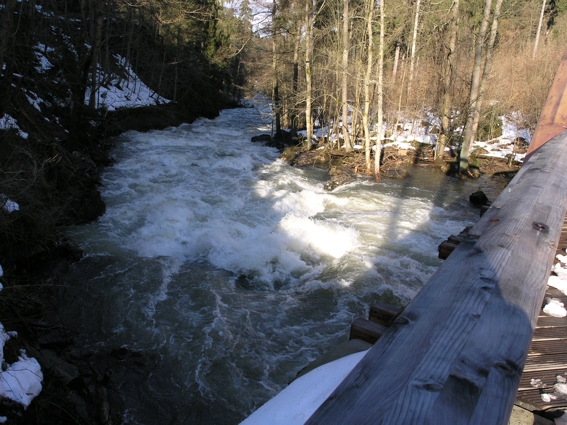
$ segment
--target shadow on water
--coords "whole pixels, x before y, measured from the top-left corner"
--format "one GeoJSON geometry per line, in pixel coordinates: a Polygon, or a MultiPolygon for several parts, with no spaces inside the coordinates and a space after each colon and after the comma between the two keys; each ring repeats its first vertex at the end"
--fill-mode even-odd
{"type": "MultiPolygon", "coordinates": [[[[236,165],[240,158],[225,152],[222,159],[230,166],[216,170],[226,176],[224,182],[235,194],[223,218],[214,205],[220,195],[203,180],[191,179],[190,184],[207,192],[199,199],[179,199],[167,216],[147,215],[145,219],[118,215],[127,226],[153,220],[165,223],[156,235],[178,241],[161,255],[145,256],[132,249],[119,249],[120,241],[128,238],[127,230],[110,228],[110,220],[81,229],[83,241],[92,251],[61,280],[72,287],[50,295],[57,309],[52,320],[72,332],[76,343],[68,349],[75,358],[96,369],[96,374],[109,383],[109,396],[116,423],[141,424],[236,424],[285,386],[303,366],[336,344],[345,341],[352,318],[366,314],[371,301],[405,304],[425,283],[421,275],[407,282],[387,265],[407,261],[396,269],[408,274],[422,260],[430,263],[420,273],[425,275],[441,263],[429,252],[421,252],[406,261],[408,247],[419,242],[420,235],[436,233],[439,243],[449,235],[430,227],[429,218],[444,211],[468,211],[463,216],[471,217],[477,212],[468,205],[468,195],[479,188],[490,189],[490,182],[467,183],[444,177],[439,171],[416,168],[407,180],[386,180],[382,183],[358,181],[330,194],[312,189],[323,185],[326,173],[316,170],[295,172],[284,176],[292,181],[283,185],[285,166],[274,174],[269,196],[253,189],[241,199],[236,165]],[[351,227],[358,217],[347,217],[354,191],[374,197],[375,207],[381,198],[395,199],[388,208],[360,211],[360,221],[377,216],[387,225],[383,234],[374,236],[344,254],[321,245],[318,256],[306,248],[310,242],[341,241],[353,233],[351,227]],[[265,264],[279,283],[272,285],[262,283],[244,263],[254,261],[258,255],[269,258],[272,249],[276,260],[265,264]],[[322,210],[309,214],[287,208],[285,202],[295,202],[307,208],[309,202],[338,205],[347,212],[322,210]],[[287,280],[277,276],[283,262],[308,265],[287,280]],[[408,214],[408,199],[431,211],[413,220],[408,214]],[[172,228],[165,225],[177,219],[179,205],[185,205],[187,220],[173,226],[181,232],[170,236],[172,228]],[[200,232],[183,234],[186,227],[201,222],[214,223],[200,232]],[[234,245],[228,253],[221,244],[227,234],[236,236],[226,242],[234,245]],[[192,258],[176,255],[185,250],[195,251],[192,258]],[[367,272],[352,271],[354,264],[363,264],[367,272]],[[266,216],[273,218],[271,227],[258,220],[266,216]],[[210,263],[210,251],[217,255],[218,265],[210,263]],[[263,225],[269,228],[258,235],[254,232],[263,225]],[[238,261],[238,269],[233,269],[232,254],[238,261]],[[242,212],[242,222],[231,221],[242,212]],[[294,195],[292,200],[285,198],[285,192],[294,195]]],[[[145,156],[140,159],[169,171],[150,176],[158,190],[178,172],[158,159],[145,156]]],[[[188,167],[214,173],[214,163],[192,156],[188,167]]],[[[250,175],[256,190],[267,177],[259,164],[250,175]]],[[[146,250],[159,253],[161,240],[152,240],[146,250]]],[[[269,167],[276,155],[271,153],[259,163],[269,167]]],[[[223,143],[233,137],[230,127],[221,135],[223,143]]],[[[164,201],[155,205],[166,209],[165,201],[177,194],[165,193],[164,201]]],[[[168,133],[158,132],[143,137],[148,140],[168,133]]],[[[204,146],[212,156],[218,146],[204,146]]],[[[261,131],[246,131],[247,139],[261,131]]],[[[425,251],[437,248],[426,243],[425,251]]],[[[128,194],[119,195],[123,203],[128,194]]]]}

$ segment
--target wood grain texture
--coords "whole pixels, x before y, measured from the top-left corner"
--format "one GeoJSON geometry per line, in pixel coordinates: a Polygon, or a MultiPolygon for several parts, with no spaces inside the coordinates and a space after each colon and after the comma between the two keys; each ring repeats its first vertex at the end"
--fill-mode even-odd
{"type": "Polygon", "coordinates": [[[387,327],[381,324],[376,323],[372,321],[361,318],[357,318],[351,326],[349,340],[358,339],[364,341],[368,343],[373,344],[382,336],[387,329],[387,327]]]}
{"type": "Polygon", "coordinates": [[[452,424],[506,424],[512,408],[546,289],[546,285],[567,208],[567,131],[540,148],[532,157],[435,274],[363,359],[309,420],[306,424],[382,424],[387,425],[452,424]]]}
{"type": "Polygon", "coordinates": [[[389,322],[402,312],[402,308],[389,305],[382,303],[378,302],[370,306],[369,316],[369,320],[382,325],[387,326],[389,322]]]}

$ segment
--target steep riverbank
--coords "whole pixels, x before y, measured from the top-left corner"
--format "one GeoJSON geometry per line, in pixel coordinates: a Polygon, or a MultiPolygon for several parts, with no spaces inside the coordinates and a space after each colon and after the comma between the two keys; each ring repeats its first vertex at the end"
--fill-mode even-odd
{"type": "MultiPolygon", "coordinates": [[[[44,130],[42,137],[51,138],[56,160],[46,175],[53,179],[44,181],[44,186],[56,191],[56,205],[41,205],[42,199],[36,200],[38,207],[30,213],[30,206],[24,201],[21,209],[13,211],[2,210],[0,214],[5,230],[0,249],[0,257],[3,273],[0,278],[3,288],[0,294],[0,321],[8,331],[17,332],[18,336],[7,341],[4,351],[6,363],[10,364],[16,361],[22,349],[41,363],[44,380],[42,392],[25,411],[20,405],[4,400],[0,401],[0,416],[7,416],[12,424],[110,423],[105,416],[108,402],[102,382],[106,377],[100,375],[91,361],[82,361],[61,352],[72,342],[72,337],[53,320],[44,320],[48,315],[53,319],[54,306],[47,303],[41,288],[46,285],[56,285],[59,277],[74,262],[82,257],[83,251],[59,231],[59,226],[91,222],[104,214],[106,207],[99,193],[101,172],[114,162],[108,152],[113,145],[109,138],[130,130],[145,131],[161,129],[194,121],[199,116],[214,118],[221,108],[237,106],[226,102],[199,113],[197,107],[192,111],[170,104],[102,112],[92,111],[88,118],[92,124],[81,132],[76,130],[74,137],[81,141],[80,151],[69,151],[67,147],[57,142],[57,136],[44,130]],[[40,214],[57,209],[58,220],[50,220],[40,214]],[[48,228],[41,228],[41,221],[47,222],[48,228]]],[[[141,362],[138,354],[118,351],[102,356],[101,362],[126,362],[130,357],[135,364],[141,362]]],[[[13,147],[21,149],[22,139],[13,131],[7,131],[8,141],[13,137],[13,147]]],[[[44,162],[40,155],[36,160],[44,162]]]]}

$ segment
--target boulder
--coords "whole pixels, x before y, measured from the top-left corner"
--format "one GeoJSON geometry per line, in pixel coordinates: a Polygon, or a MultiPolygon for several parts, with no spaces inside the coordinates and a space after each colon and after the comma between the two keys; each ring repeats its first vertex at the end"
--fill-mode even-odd
{"type": "Polygon", "coordinates": [[[64,385],[68,385],[80,376],[79,369],[75,366],[58,357],[52,350],[45,349],[38,352],[37,359],[41,365],[52,372],[64,385]]]}
{"type": "Polygon", "coordinates": [[[255,136],[254,135],[251,139],[251,142],[271,142],[272,138],[271,137],[269,134],[263,134],[255,136]]]}
{"type": "Polygon", "coordinates": [[[488,199],[484,192],[479,190],[470,195],[469,199],[472,204],[479,207],[486,204],[488,201],[488,199]]]}

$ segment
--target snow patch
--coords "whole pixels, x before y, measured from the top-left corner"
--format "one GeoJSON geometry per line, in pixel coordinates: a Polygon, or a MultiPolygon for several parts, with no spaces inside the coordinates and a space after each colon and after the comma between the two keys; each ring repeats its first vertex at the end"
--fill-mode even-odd
{"type": "Polygon", "coordinates": [[[544,313],[554,317],[563,317],[567,316],[567,310],[565,310],[564,305],[559,299],[552,298],[550,299],[546,299],[546,304],[543,309],[544,313]]]}
{"type": "MultiPolygon", "coordinates": [[[[0,372],[0,398],[9,399],[22,405],[27,408],[32,400],[41,392],[42,388],[43,375],[39,364],[35,358],[29,358],[23,350],[15,363],[8,365],[6,369],[0,372]]],[[[3,349],[6,342],[12,337],[18,336],[13,332],[6,332],[0,322],[0,363],[4,364],[4,356],[3,349]]]]}
{"type": "Polygon", "coordinates": [[[17,124],[16,120],[8,114],[6,114],[1,118],[0,119],[0,130],[8,130],[12,128],[17,130],[19,134],[22,138],[27,139],[29,135],[21,130],[17,124]]]}
{"type": "Polygon", "coordinates": [[[19,209],[19,205],[15,202],[11,200],[4,195],[0,193],[0,206],[9,213],[20,210],[19,209]]]}
{"type": "MultiPolygon", "coordinates": [[[[97,69],[97,84],[98,88],[95,93],[96,103],[97,108],[104,108],[110,110],[115,110],[119,108],[148,106],[168,103],[171,101],[160,96],[143,83],[133,70],[129,61],[125,58],[119,55],[114,56],[124,72],[122,76],[112,73],[107,75],[99,65],[97,69]]],[[[90,87],[85,94],[85,104],[88,104],[92,91],[90,87]]]]}
{"type": "MultiPolygon", "coordinates": [[[[412,143],[436,145],[439,130],[441,126],[439,118],[428,112],[424,112],[422,117],[410,118],[400,118],[392,132],[382,140],[382,147],[394,147],[405,150],[415,149],[412,143]]],[[[517,139],[522,139],[529,144],[531,140],[531,134],[529,130],[520,126],[522,120],[519,113],[513,113],[507,116],[501,116],[502,126],[502,136],[486,141],[474,141],[471,148],[472,153],[476,149],[484,149],[484,156],[500,158],[511,158],[516,161],[522,161],[526,154],[517,152],[515,143],[517,139]]],[[[314,144],[325,135],[335,143],[339,143],[343,138],[341,131],[337,134],[332,131],[332,122],[330,127],[314,128],[313,140],[314,144]]],[[[371,140],[375,141],[379,132],[378,125],[374,125],[371,131],[372,135],[371,140]]],[[[353,149],[363,149],[363,138],[358,138],[354,144],[353,149]]],[[[388,127],[384,122],[381,134],[386,134],[388,127]]],[[[445,149],[447,151],[451,149],[457,151],[459,146],[452,146],[445,149]]],[[[457,134],[462,133],[463,128],[457,128],[453,131],[457,134]]],[[[306,130],[297,133],[306,138],[306,130]]],[[[353,134],[349,125],[348,133],[353,134]]]]}

